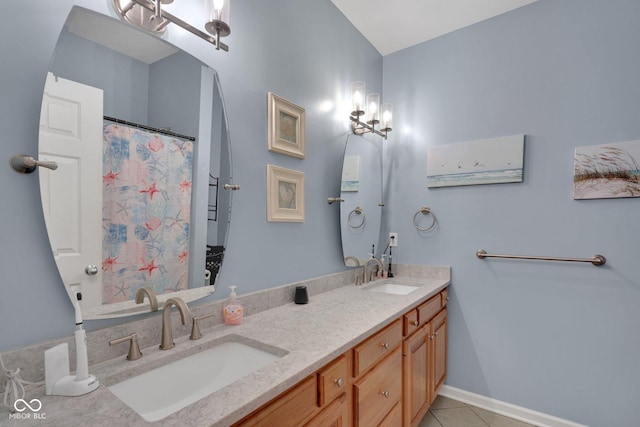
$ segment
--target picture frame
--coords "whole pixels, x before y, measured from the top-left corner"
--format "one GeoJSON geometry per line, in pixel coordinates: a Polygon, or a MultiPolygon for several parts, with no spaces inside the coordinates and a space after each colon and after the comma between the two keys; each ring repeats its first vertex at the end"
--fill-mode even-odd
{"type": "Polygon", "coordinates": [[[304,181],[305,173],[272,165],[267,165],[267,220],[270,222],[304,222],[305,217],[304,200],[304,181]]]}
{"type": "Polygon", "coordinates": [[[268,92],[268,150],[274,152],[287,155],[301,159],[305,159],[305,129],[306,113],[304,108],[288,101],[272,92],[268,92]]]}

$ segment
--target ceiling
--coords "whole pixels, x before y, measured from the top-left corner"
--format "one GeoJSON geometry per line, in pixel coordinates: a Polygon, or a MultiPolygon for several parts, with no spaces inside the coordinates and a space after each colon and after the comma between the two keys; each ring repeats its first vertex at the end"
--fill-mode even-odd
{"type": "Polygon", "coordinates": [[[331,0],[339,9],[383,56],[504,13],[537,1],[538,0],[331,0]]]}

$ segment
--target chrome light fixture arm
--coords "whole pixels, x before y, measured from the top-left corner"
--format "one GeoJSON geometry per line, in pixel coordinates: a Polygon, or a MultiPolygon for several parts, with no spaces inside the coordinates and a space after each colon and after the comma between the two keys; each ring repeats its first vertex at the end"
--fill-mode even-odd
{"type": "Polygon", "coordinates": [[[220,50],[229,51],[229,46],[219,40],[230,33],[230,29],[229,25],[223,22],[211,22],[206,25],[207,30],[212,32],[213,36],[207,34],[199,30],[188,23],[166,11],[161,8],[161,0],[149,1],[151,0],[129,0],[129,3],[124,7],[119,7],[119,0],[114,0],[116,8],[122,19],[133,24],[131,20],[127,19],[127,14],[131,12],[136,5],[140,6],[153,14],[152,19],[160,21],[158,25],[152,28],[142,28],[148,31],[157,33],[162,32],[169,23],[174,23],[187,31],[216,46],[216,50],[220,50]]]}
{"type": "Polygon", "coordinates": [[[360,121],[360,115],[351,113],[350,117],[351,123],[353,133],[357,135],[362,135],[366,133],[373,133],[383,137],[386,141],[388,133],[391,129],[390,128],[380,129],[382,130],[375,129],[375,125],[379,121],[374,121],[371,125],[367,123],[360,121]]]}

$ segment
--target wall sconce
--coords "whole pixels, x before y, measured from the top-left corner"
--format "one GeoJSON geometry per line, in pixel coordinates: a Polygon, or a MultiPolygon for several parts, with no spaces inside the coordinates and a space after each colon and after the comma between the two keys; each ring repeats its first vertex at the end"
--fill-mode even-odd
{"type": "Polygon", "coordinates": [[[219,40],[230,34],[229,18],[230,14],[230,0],[204,0],[205,21],[205,28],[211,35],[204,33],[186,22],[162,9],[162,5],[173,3],[173,0],[113,0],[116,11],[122,20],[152,33],[163,34],[168,24],[173,23],[216,46],[216,50],[228,51],[230,47],[219,40]]]}
{"type": "Polygon", "coordinates": [[[384,103],[380,107],[380,95],[376,93],[367,94],[365,99],[366,87],[365,82],[357,81],[352,84],[351,94],[352,104],[352,109],[350,116],[353,132],[358,135],[366,133],[374,133],[383,137],[386,141],[388,133],[392,130],[392,104],[388,103],[384,103]],[[376,125],[380,125],[379,130],[375,129],[376,125]],[[360,120],[364,115],[364,121],[360,120]]]}

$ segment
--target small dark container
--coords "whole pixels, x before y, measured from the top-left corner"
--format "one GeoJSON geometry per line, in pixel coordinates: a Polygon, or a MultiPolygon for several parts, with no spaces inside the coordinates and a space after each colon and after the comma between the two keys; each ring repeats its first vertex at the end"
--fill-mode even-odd
{"type": "Polygon", "coordinates": [[[307,288],[306,286],[297,286],[295,290],[294,302],[297,304],[306,304],[309,302],[309,298],[307,288]]]}

